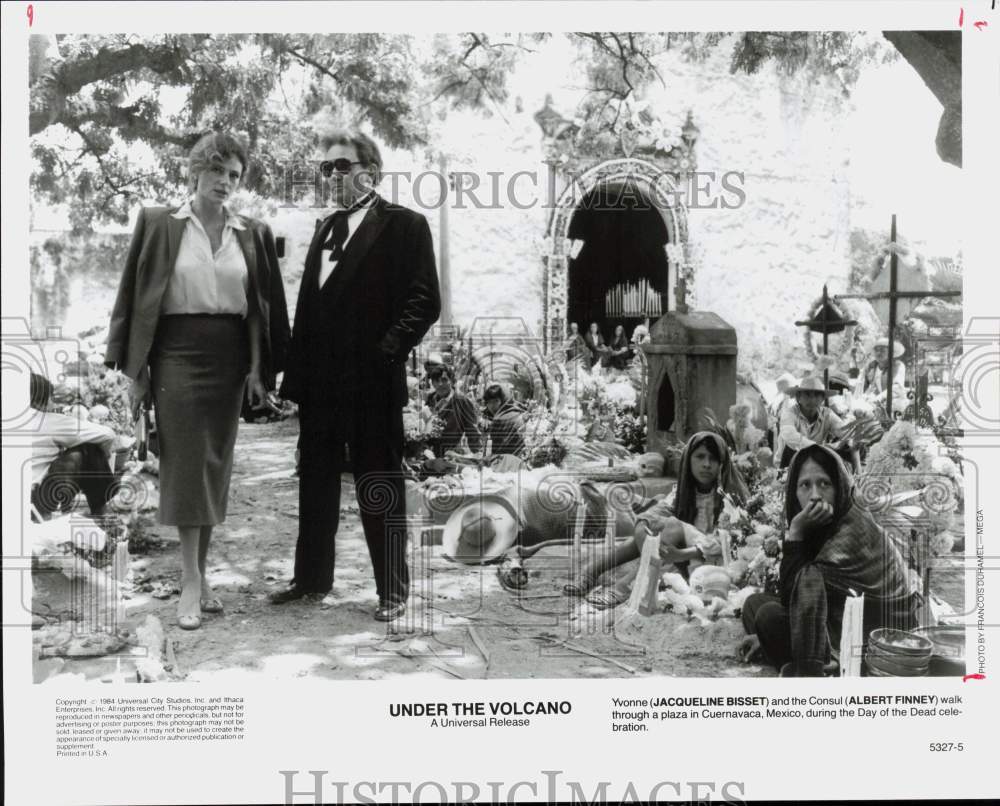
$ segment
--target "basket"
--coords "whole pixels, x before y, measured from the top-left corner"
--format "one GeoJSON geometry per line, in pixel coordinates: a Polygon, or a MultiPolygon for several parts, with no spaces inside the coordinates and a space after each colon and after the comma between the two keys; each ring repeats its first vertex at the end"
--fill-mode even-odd
{"type": "Polygon", "coordinates": [[[963,676],[966,670],[965,655],[966,642],[965,637],[965,630],[962,626],[939,625],[919,628],[912,632],[927,638],[932,642],[933,648],[929,666],[928,675],[934,677],[963,676]]]}
{"type": "Polygon", "coordinates": [[[870,633],[865,659],[865,665],[870,675],[889,677],[920,677],[928,674],[933,645],[927,637],[910,632],[886,628],[879,628],[870,633]]]}

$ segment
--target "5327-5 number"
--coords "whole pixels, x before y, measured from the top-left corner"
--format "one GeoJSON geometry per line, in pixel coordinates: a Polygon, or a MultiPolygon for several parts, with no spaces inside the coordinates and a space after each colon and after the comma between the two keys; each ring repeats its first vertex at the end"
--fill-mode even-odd
{"type": "Polygon", "coordinates": [[[960,752],[964,751],[964,743],[960,742],[931,742],[928,749],[932,752],[950,752],[955,751],[960,752]]]}

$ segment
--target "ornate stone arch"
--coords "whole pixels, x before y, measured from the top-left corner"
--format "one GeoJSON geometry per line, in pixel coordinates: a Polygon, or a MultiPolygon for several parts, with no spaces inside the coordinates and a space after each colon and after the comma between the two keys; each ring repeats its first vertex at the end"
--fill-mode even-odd
{"type": "Polygon", "coordinates": [[[564,336],[567,314],[569,243],[568,234],[570,221],[581,200],[589,193],[603,184],[631,181],[647,196],[661,214],[668,233],[668,246],[675,246],[667,252],[668,270],[674,271],[674,277],[685,276],[689,300],[693,287],[688,243],[687,214],[683,189],[678,187],[676,176],[650,161],[633,157],[624,157],[601,162],[579,176],[570,178],[570,183],[555,202],[546,232],[543,260],[543,315],[542,330],[546,340],[546,350],[564,336]]]}

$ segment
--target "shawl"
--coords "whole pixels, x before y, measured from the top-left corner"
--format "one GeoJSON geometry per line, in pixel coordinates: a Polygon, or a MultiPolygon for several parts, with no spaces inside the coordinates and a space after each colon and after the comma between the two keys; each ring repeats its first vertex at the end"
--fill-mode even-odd
{"type": "Polygon", "coordinates": [[[836,465],[834,517],[831,523],[816,533],[805,537],[803,549],[809,563],[821,570],[827,585],[843,592],[885,597],[901,596],[907,592],[905,564],[897,548],[878,525],[869,512],[855,502],[853,492],[853,480],[841,458],[828,447],[815,444],[796,452],[789,467],[785,506],[787,524],[801,511],[796,492],[798,477],[805,462],[816,454],[823,453],[836,465]]]}
{"type": "MultiPolygon", "coordinates": [[[[714,442],[721,460],[718,489],[732,496],[742,503],[748,499],[748,493],[742,477],[732,461],[731,454],[723,438],[717,433],[710,431],[701,431],[694,434],[687,442],[681,456],[674,505],[675,516],[685,523],[693,523],[696,513],[695,495],[697,490],[697,485],[691,470],[692,454],[706,440],[714,442]]],[[[722,493],[717,492],[716,518],[722,507],[722,493]]]]}
{"type": "Polygon", "coordinates": [[[826,661],[830,654],[829,626],[839,639],[842,606],[830,607],[852,594],[866,594],[866,613],[880,614],[881,625],[866,624],[866,630],[874,626],[891,626],[909,630],[913,603],[908,590],[905,564],[898,550],[868,512],[856,503],[853,494],[853,480],[839,456],[828,447],[814,444],[797,452],[790,463],[786,492],[785,513],[788,524],[801,510],[795,490],[804,462],[822,452],[836,466],[834,516],[830,524],[796,542],[785,542],[780,576],[782,600],[789,610],[793,659],[800,661],[826,661]]]}

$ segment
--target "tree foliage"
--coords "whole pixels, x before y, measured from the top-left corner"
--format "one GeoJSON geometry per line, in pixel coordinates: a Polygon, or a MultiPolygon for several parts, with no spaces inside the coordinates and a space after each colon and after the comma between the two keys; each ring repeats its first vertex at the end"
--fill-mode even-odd
{"type": "MultiPolygon", "coordinates": [[[[65,35],[56,38],[32,37],[30,52],[32,191],[44,203],[68,205],[74,230],[84,231],[101,221],[125,222],[137,199],[176,197],[185,185],[186,153],[203,132],[222,129],[236,132],[248,142],[252,160],[245,185],[262,196],[276,199],[285,193],[288,167],[309,159],[318,122],[365,126],[390,147],[428,146],[435,124],[451,109],[502,108],[509,99],[508,78],[525,56],[545,43],[550,35],[465,33],[421,38],[387,34],[305,34],[65,35]]],[[[864,60],[875,56],[869,40],[842,33],[650,34],[652,33],[568,33],[578,51],[586,79],[580,113],[611,127],[622,102],[653,82],[664,82],[655,67],[657,58],[673,48],[694,62],[721,48],[731,48],[730,70],[754,73],[771,59],[787,71],[807,70],[836,74],[849,88],[864,60]]]]}

